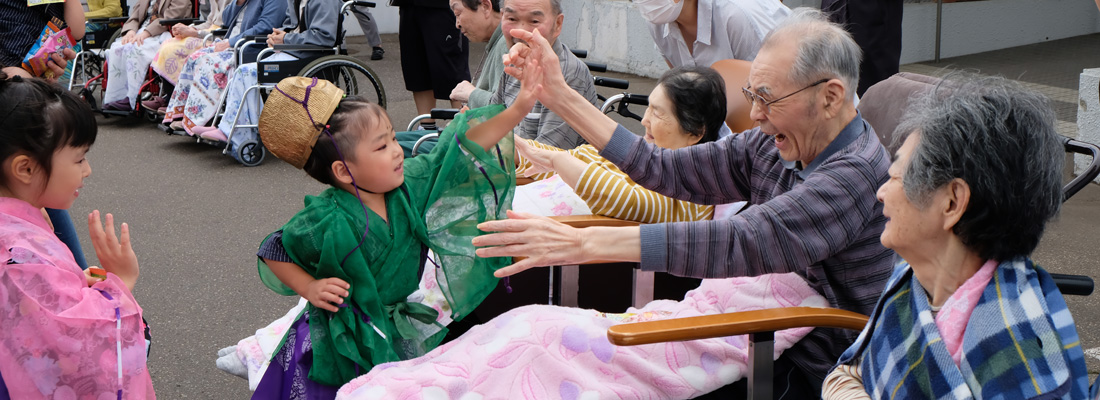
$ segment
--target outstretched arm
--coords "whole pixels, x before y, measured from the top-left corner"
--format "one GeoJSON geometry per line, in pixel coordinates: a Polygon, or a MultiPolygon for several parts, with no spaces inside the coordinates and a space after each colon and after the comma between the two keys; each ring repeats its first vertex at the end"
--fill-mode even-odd
{"type": "MultiPolygon", "coordinates": [[[[582,95],[569,86],[559,68],[546,68],[539,70],[544,88],[538,96],[539,101],[560,117],[589,143],[601,150],[607,144],[618,124],[595,107],[582,95]]],[[[559,61],[550,44],[537,30],[533,33],[514,28],[510,33],[514,37],[521,40],[525,43],[516,43],[504,57],[505,64],[509,65],[504,71],[521,80],[532,70],[524,71],[528,63],[536,60],[542,65],[559,65],[559,61]]]]}
{"type": "Polygon", "coordinates": [[[534,61],[527,64],[526,68],[529,73],[525,77],[517,76],[521,82],[521,90],[513,104],[499,114],[482,123],[472,127],[466,134],[467,138],[487,150],[491,148],[509,132],[518,125],[533,107],[541,90],[540,80],[542,63],[534,61]]]}

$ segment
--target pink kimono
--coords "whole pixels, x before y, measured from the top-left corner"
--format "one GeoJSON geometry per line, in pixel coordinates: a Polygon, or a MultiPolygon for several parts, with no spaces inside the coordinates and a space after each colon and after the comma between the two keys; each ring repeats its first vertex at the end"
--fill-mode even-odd
{"type": "Polygon", "coordinates": [[[155,399],[147,364],[146,345],[140,307],[120,278],[109,273],[107,279],[89,287],[71,252],[53,233],[40,210],[18,199],[0,197],[0,334],[0,372],[13,399],[155,399]]]}

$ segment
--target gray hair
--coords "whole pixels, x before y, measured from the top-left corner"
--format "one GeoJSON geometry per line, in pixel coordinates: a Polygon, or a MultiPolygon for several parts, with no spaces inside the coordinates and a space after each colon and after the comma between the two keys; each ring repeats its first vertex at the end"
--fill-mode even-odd
{"type": "Polygon", "coordinates": [[[779,23],[774,29],[765,36],[762,47],[766,47],[780,40],[798,40],[796,58],[788,74],[788,79],[798,84],[807,85],[820,79],[829,78],[836,78],[843,81],[849,101],[853,100],[858,86],[861,55],[861,50],[850,34],[837,24],[829,22],[826,14],[818,9],[800,7],[794,9],[790,15],[779,23]]]}
{"type": "MultiPolygon", "coordinates": [[[[549,0],[551,11],[554,17],[563,13],[562,9],[561,0],[549,0]]],[[[507,0],[500,0],[500,7],[502,7],[509,2],[507,0]]]]}
{"type": "Polygon", "coordinates": [[[956,73],[949,76],[931,91],[913,102],[896,131],[920,136],[903,176],[903,185],[907,199],[919,207],[925,207],[934,192],[958,177],[971,187],[969,205],[953,230],[963,243],[984,259],[1003,261],[1029,255],[1038,244],[1047,222],[1056,216],[1062,204],[1061,177],[1065,156],[1062,142],[1054,127],[1055,115],[1046,97],[1005,78],[956,73]]]}

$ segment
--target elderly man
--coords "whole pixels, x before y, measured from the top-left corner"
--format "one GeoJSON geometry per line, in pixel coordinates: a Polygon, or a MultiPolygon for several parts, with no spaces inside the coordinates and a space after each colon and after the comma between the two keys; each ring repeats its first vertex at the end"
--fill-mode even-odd
{"type": "Polygon", "coordinates": [[[490,104],[490,100],[496,91],[503,74],[503,66],[500,61],[502,56],[508,52],[508,45],[502,38],[500,0],[450,0],[450,7],[456,18],[456,27],[472,42],[487,43],[486,52],[474,74],[476,81],[476,86],[469,81],[463,80],[451,91],[450,100],[466,103],[469,108],[477,108],[490,104]]]}
{"type": "MultiPolygon", "coordinates": [[[[538,266],[578,264],[590,260],[632,261],[647,271],[662,271],[684,276],[711,278],[797,272],[834,307],[870,314],[890,272],[894,255],[878,242],[886,220],[873,193],[886,179],[890,160],[871,127],[860,116],[852,103],[858,79],[859,49],[846,31],[827,21],[819,10],[798,9],[769,34],[751,68],[744,93],[753,105],[751,115],[760,126],[726,140],[675,150],[664,150],[648,144],[596,110],[567,86],[555,69],[540,66],[556,63],[548,44],[536,35],[517,35],[532,47],[515,46],[507,58],[511,74],[543,73],[543,90],[538,97],[640,185],[670,197],[705,204],[720,204],[746,200],[753,206],[730,219],[621,228],[600,227],[575,229],[544,218],[513,213],[510,219],[483,223],[479,229],[498,232],[476,238],[477,252],[481,257],[520,256],[529,257],[497,272],[500,277],[538,266]]],[[[776,378],[789,381],[791,390],[808,390],[792,398],[816,397],[830,365],[855,338],[854,332],[817,328],[777,360],[776,378]]]]}
{"type": "MultiPolygon", "coordinates": [[[[564,76],[564,83],[574,92],[578,93],[587,103],[596,104],[597,96],[591,75],[586,65],[571,53],[569,49],[557,39],[560,35],[564,18],[559,0],[506,0],[502,5],[502,31],[507,46],[512,47],[516,42],[511,33],[514,28],[528,32],[537,31],[549,43],[550,49],[557,55],[553,65],[560,65],[560,76],[564,76]]],[[[518,136],[563,149],[571,149],[586,142],[566,121],[547,108],[540,102],[535,105],[531,112],[515,130],[518,136]]],[[[519,93],[520,81],[511,76],[502,73],[501,82],[489,103],[510,105],[519,93]]]]}

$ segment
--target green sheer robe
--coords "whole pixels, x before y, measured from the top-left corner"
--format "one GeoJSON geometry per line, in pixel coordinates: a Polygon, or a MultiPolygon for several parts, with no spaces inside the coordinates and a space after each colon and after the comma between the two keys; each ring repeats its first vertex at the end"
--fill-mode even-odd
{"type": "MultiPolygon", "coordinates": [[[[348,306],[334,313],[307,306],[314,361],[309,378],[315,382],[335,386],[344,384],[377,364],[418,357],[438,345],[447,330],[435,323],[436,311],[420,303],[406,303],[406,297],[418,288],[423,251],[430,248],[435,255],[437,280],[452,308],[454,321],[470,313],[498,284],[492,272],[511,263],[509,258],[477,258],[470,240],[481,233],[475,226],[482,221],[506,218],[505,211],[510,208],[515,186],[513,141],[510,133],[490,152],[465,137],[467,129],[503,111],[502,105],[493,105],[461,113],[441,134],[439,144],[431,153],[404,160],[405,185],[385,194],[389,223],[367,208],[367,216],[355,195],[333,187],[305,199],[305,207],[282,228],[282,244],[293,261],[315,278],[337,277],[351,284],[348,306]],[[370,228],[363,244],[356,249],[368,219],[370,228]]],[[[295,292],[280,282],[261,259],[258,267],[261,280],[276,293],[295,296],[295,292]]]]}

